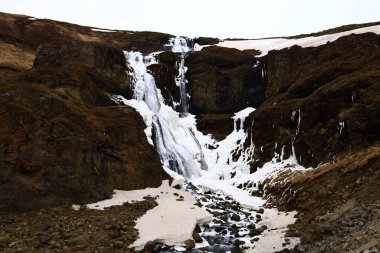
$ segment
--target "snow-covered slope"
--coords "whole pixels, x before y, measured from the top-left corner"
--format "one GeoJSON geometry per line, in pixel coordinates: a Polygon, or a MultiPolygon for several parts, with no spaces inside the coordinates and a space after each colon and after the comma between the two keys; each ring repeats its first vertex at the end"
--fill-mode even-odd
{"type": "Polygon", "coordinates": [[[315,37],[314,36],[297,39],[287,39],[283,38],[267,39],[245,40],[225,41],[216,45],[218,46],[232,48],[236,48],[240,50],[256,49],[261,51],[260,57],[266,55],[269,51],[274,50],[278,50],[291,47],[297,45],[303,47],[315,47],[323,45],[329,42],[333,42],[341,37],[347,36],[352,34],[356,34],[371,33],[380,34],[380,25],[375,25],[377,26],[373,26],[362,28],[352,30],[333,34],[329,34],[315,37]]]}

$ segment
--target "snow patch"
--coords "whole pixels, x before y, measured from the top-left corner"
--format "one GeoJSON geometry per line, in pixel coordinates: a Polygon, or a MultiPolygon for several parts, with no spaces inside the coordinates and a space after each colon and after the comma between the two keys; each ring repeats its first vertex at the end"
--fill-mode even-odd
{"type": "Polygon", "coordinates": [[[262,215],[262,221],[258,222],[258,226],[265,225],[269,228],[263,232],[259,240],[255,245],[254,248],[246,251],[248,253],[265,253],[279,251],[285,248],[291,249],[300,242],[300,239],[295,237],[287,237],[287,242],[285,239],[285,234],[287,230],[287,226],[294,223],[296,220],[295,216],[296,212],[288,212],[290,213],[279,212],[276,208],[271,209],[266,209],[262,215]]]}
{"type": "Polygon", "coordinates": [[[148,188],[141,190],[125,191],[115,190],[112,198],[87,205],[87,208],[101,210],[105,208],[116,205],[121,205],[127,202],[142,201],[147,196],[157,197],[156,201],[158,205],[149,211],[137,220],[135,228],[139,230],[139,237],[130,247],[138,250],[142,249],[147,241],[154,241],[163,243],[169,245],[181,246],[185,240],[192,238],[192,233],[196,225],[199,224],[211,222],[212,217],[208,212],[197,206],[195,206],[196,200],[190,193],[172,188],[167,181],[163,181],[162,185],[157,188],[148,188]],[[179,202],[178,199],[184,199],[179,202]]]}
{"type": "Polygon", "coordinates": [[[106,29],[92,28],[91,29],[92,31],[99,32],[116,32],[118,31],[106,29]]]}
{"type": "Polygon", "coordinates": [[[274,50],[278,50],[291,47],[296,45],[300,46],[304,48],[309,47],[315,47],[323,45],[329,42],[332,42],[342,37],[347,36],[353,34],[374,33],[378,35],[380,34],[380,25],[375,25],[377,26],[373,26],[362,28],[352,30],[333,34],[329,34],[315,37],[313,36],[303,38],[295,39],[286,39],[282,38],[268,39],[244,40],[229,41],[225,41],[216,45],[222,47],[235,48],[241,50],[255,49],[261,51],[260,57],[266,55],[269,51],[274,50]]]}

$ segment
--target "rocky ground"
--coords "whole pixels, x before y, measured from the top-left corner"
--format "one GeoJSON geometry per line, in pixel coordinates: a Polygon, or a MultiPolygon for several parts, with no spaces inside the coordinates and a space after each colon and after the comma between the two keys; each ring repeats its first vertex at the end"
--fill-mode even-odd
{"type": "Polygon", "coordinates": [[[321,223],[315,225],[315,229],[320,233],[312,233],[308,234],[308,231],[305,231],[304,240],[305,242],[297,246],[294,252],[308,252],[312,253],[317,252],[358,252],[369,253],[380,252],[380,201],[377,201],[375,204],[364,205],[351,209],[346,212],[331,224],[326,225],[322,222],[336,214],[330,213],[320,217],[321,223]]]}
{"type": "Polygon", "coordinates": [[[138,217],[142,216],[146,211],[157,205],[153,198],[147,198],[145,201],[107,208],[103,211],[95,210],[81,209],[77,211],[72,209],[71,206],[64,206],[53,208],[47,208],[25,213],[0,213],[0,252],[63,252],[67,253],[72,252],[97,252],[101,253],[112,252],[134,252],[127,247],[136,240],[138,235],[138,231],[134,229],[135,221],[138,217]]]}

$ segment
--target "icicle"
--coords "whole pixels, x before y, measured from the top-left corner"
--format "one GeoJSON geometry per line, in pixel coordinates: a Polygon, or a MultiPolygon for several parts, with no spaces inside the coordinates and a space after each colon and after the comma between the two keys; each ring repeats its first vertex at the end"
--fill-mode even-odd
{"type": "Polygon", "coordinates": [[[345,123],[343,122],[339,122],[338,129],[340,135],[341,135],[345,126],[345,123]]]}

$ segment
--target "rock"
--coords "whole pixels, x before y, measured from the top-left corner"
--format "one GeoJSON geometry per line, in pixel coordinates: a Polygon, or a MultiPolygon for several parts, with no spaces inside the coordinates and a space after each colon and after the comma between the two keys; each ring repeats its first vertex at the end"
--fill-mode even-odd
{"type": "Polygon", "coordinates": [[[121,241],[115,241],[114,243],[114,247],[117,248],[123,248],[124,243],[121,241]]]}
{"type": "Polygon", "coordinates": [[[254,237],[256,238],[252,238],[251,242],[253,243],[259,241],[260,238],[258,237],[254,237]]]}
{"type": "Polygon", "coordinates": [[[154,252],[155,244],[153,241],[148,241],[145,245],[143,251],[145,253],[152,253],[154,252]]]}
{"type": "Polygon", "coordinates": [[[51,236],[47,234],[43,234],[38,237],[39,238],[39,242],[43,245],[48,243],[51,239],[51,236]]]}
{"type": "Polygon", "coordinates": [[[228,214],[225,214],[220,217],[222,221],[223,220],[225,223],[228,219],[228,214]]]}
{"type": "Polygon", "coordinates": [[[202,237],[194,230],[192,236],[192,237],[196,243],[199,243],[203,241],[202,237]]]}
{"type": "Polygon", "coordinates": [[[234,213],[231,215],[231,219],[235,221],[240,221],[240,216],[238,214],[234,213]]]}
{"type": "Polygon", "coordinates": [[[215,226],[214,228],[217,233],[218,233],[225,229],[225,227],[223,226],[215,226]]]}
{"type": "Polygon", "coordinates": [[[252,229],[252,230],[256,229],[256,225],[253,223],[249,223],[247,226],[248,229],[252,229]]]}
{"type": "Polygon", "coordinates": [[[263,225],[261,226],[256,229],[259,233],[263,233],[268,227],[265,225],[263,225]]]}
{"type": "Polygon", "coordinates": [[[195,246],[195,242],[193,240],[189,239],[184,242],[185,246],[186,249],[189,250],[193,249],[195,246]]]}
{"type": "Polygon", "coordinates": [[[264,209],[262,208],[260,208],[257,212],[257,213],[262,214],[264,213],[264,209]]]}
{"type": "Polygon", "coordinates": [[[121,236],[122,235],[120,231],[116,229],[112,229],[109,233],[110,238],[113,239],[114,239],[121,236]]]}
{"type": "Polygon", "coordinates": [[[246,242],[238,239],[235,240],[235,245],[238,246],[244,245],[245,243],[246,242]]]}
{"type": "Polygon", "coordinates": [[[254,236],[260,235],[260,234],[257,230],[253,229],[250,229],[249,236],[253,237],[254,236]]]}

